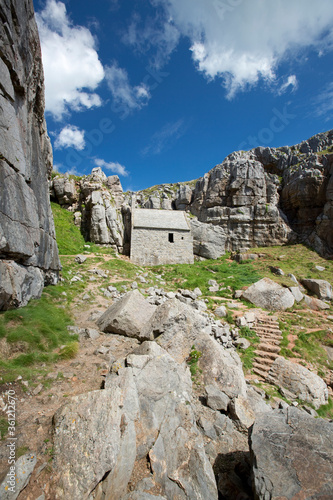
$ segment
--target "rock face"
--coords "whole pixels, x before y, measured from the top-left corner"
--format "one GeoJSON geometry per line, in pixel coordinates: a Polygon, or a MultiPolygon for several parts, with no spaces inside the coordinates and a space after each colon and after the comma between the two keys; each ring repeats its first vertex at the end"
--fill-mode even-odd
{"type": "Polygon", "coordinates": [[[318,409],[322,405],[327,403],[328,395],[328,390],[326,384],[321,378],[304,367],[279,356],[273,363],[269,372],[267,380],[272,382],[272,383],[288,390],[294,397],[313,404],[316,409],[318,409]]]}
{"type": "Polygon", "coordinates": [[[257,148],[248,152],[242,151],[232,153],[219,165],[215,167],[196,183],[189,209],[202,222],[207,222],[221,227],[225,233],[226,250],[240,250],[251,247],[277,245],[298,239],[313,246],[320,254],[327,256],[333,254],[333,156],[331,152],[333,141],[333,130],[316,136],[295,146],[278,148],[257,148]]]}
{"type": "Polygon", "coordinates": [[[142,498],[167,498],[217,500],[218,495],[213,470],[204,451],[203,440],[197,428],[191,403],[192,388],[189,370],[175,362],[166,351],[153,342],[144,342],[135,353],[126,358],[126,368],[121,368],[107,378],[104,390],[76,396],[55,415],[55,430],[54,441],[57,494],[58,498],[101,498],[127,499],[142,498]],[[148,465],[151,472],[140,476],[143,461],[148,465]],[[131,494],[125,495],[131,476],[131,494]],[[153,496],[157,490],[159,496],[153,496]]]}
{"type": "Polygon", "coordinates": [[[225,254],[225,235],[223,230],[221,227],[203,223],[196,220],[190,220],[190,222],[193,238],[193,250],[195,255],[209,259],[216,259],[225,254]]]}
{"type": "Polygon", "coordinates": [[[77,180],[69,179],[68,175],[63,176],[58,174],[50,184],[50,189],[51,197],[61,205],[74,213],[75,223],[80,226],[81,231],[87,241],[91,241],[98,244],[111,245],[119,252],[123,252],[123,248],[125,243],[126,223],[126,213],[127,208],[124,204],[124,196],[121,184],[118,177],[114,175],[107,177],[104,173],[101,168],[97,167],[92,170],[91,174],[77,180]]]}
{"type": "Polygon", "coordinates": [[[333,428],[332,424],[321,419],[316,419],[293,407],[289,407],[285,410],[279,410],[258,416],[251,430],[249,439],[254,482],[255,498],[260,500],[297,499],[332,498],[333,492],[332,476],[333,472],[333,428]]]}
{"type": "Polygon", "coordinates": [[[264,278],[249,287],[242,295],[242,297],[258,307],[274,311],[284,310],[293,306],[295,300],[293,295],[290,290],[267,278],[264,278]]]}
{"type": "Polygon", "coordinates": [[[0,11],[1,18],[0,37],[0,70],[1,74],[0,95],[0,184],[1,188],[0,207],[0,271],[1,275],[0,296],[0,310],[25,305],[29,299],[39,297],[45,283],[56,281],[60,266],[48,191],[48,179],[52,169],[52,152],[44,118],[44,87],[43,72],[38,32],[35,20],[32,0],[11,0],[1,4],[0,11]]]}

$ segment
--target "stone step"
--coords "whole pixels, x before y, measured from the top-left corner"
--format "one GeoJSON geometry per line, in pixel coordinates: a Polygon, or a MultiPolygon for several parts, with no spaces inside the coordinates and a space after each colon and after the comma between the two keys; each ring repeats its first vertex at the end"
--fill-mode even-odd
{"type": "Polygon", "coordinates": [[[256,375],[258,375],[264,379],[265,380],[267,376],[267,373],[262,371],[259,369],[255,367],[254,366],[253,371],[256,375]]]}
{"type": "Polygon", "coordinates": [[[256,321],[257,326],[264,325],[274,326],[278,328],[279,326],[279,322],[275,320],[270,321],[264,320],[260,320],[260,319],[256,321]]]}
{"type": "Polygon", "coordinates": [[[256,332],[259,337],[265,337],[270,338],[283,339],[283,338],[282,334],[274,333],[262,332],[260,333],[256,332]]]}
{"type": "MultiPolygon", "coordinates": [[[[278,353],[256,350],[255,353],[256,354],[258,358],[268,360],[274,361],[279,355],[278,353]]],[[[257,359],[256,357],[255,359],[257,359]]]]}
{"type": "Polygon", "coordinates": [[[261,343],[258,345],[258,349],[261,349],[259,350],[271,353],[279,353],[281,349],[279,346],[270,344],[271,343],[261,343]]]}
{"type": "Polygon", "coordinates": [[[254,328],[254,329],[257,333],[262,332],[272,333],[281,334],[281,330],[277,328],[258,327],[257,327],[254,328]]]}
{"type": "Polygon", "coordinates": [[[266,372],[266,376],[269,371],[272,363],[268,364],[264,363],[265,364],[258,362],[260,361],[253,361],[253,367],[258,369],[264,372],[266,372]]]}
{"type": "Polygon", "coordinates": [[[261,343],[265,343],[279,346],[281,342],[282,339],[278,338],[264,337],[260,337],[261,343]]]}

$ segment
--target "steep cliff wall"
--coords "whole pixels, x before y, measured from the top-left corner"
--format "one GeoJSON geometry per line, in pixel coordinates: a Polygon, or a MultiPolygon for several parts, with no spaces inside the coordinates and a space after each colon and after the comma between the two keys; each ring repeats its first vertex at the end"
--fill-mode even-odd
{"type": "Polygon", "coordinates": [[[310,139],[292,147],[272,148],[259,148],[249,151],[241,151],[233,153],[198,181],[194,190],[189,208],[191,212],[201,221],[219,226],[223,229],[227,250],[237,250],[257,246],[269,246],[298,241],[311,245],[317,252],[326,257],[333,256],[333,152],[333,130],[315,136],[310,139]]]}
{"type": "Polygon", "coordinates": [[[52,151],[44,118],[44,83],[39,36],[35,20],[32,0],[3,0],[0,5],[0,183],[1,194],[0,199],[0,310],[25,305],[29,299],[39,297],[45,283],[55,282],[60,268],[52,214],[49,201],[48,178],[52,169],[52,151]]]}

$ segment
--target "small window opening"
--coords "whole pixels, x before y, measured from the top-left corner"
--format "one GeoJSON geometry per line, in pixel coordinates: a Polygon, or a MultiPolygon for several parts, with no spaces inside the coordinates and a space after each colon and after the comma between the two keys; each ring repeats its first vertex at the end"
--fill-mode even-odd
{"type": "Polygon", "coordinates": [[[170,243],[174,243],[174,235],[173,233],[169,233],[168,236],[168,240],[170,243]]]}

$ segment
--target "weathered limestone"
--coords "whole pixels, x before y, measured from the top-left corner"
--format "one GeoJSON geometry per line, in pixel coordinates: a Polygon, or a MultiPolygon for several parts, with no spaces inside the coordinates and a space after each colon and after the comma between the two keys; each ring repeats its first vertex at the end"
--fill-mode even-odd
{"type": "Polygon", "coordinates": [[[161,498],[217,500],[217,490],[212,467],[204,451],[203,440],[197,428],[191,403],[192,393],[189,369],[176,363],[169,354],[154,342],[145,342],[132,354],[127,357],[126,368],[120,368],[117,374],[110,374],[106,381],[106,389],[76,396],[57,412],[54,419],[55,426],[54,445],[55,456],[54,463],[57,498],[90,498],[90,493],[103,495],[107,498],[150,498],[150,490],[158,488],[161,498]],[[125,496],[130,478],[143,459],[147,459],[152,473],[143,481],[132,483],[131,496],[125,496]]]}
{"type": "Polygon", "coordinates": [[[322,405],[327,403],[328,395],[328,390],[325,382],[317,375],[311,372],[306,368],[282,357],[277,357],[273,363],[270,369],[267,380],[278,386],[285,388],[292,393],[294,397],[313,404],[317,410],[322,405]]]}
{"type": "Polygon", "coordinates": [[[214,226],[211,224],[206,224],[196,220],[191,219],[190,222],[193,238],[193,250],[195,255],[210,259],[216,259],[225,254],[225,231],[219,226],[214,226]]]}
{"type": "Polygon", "coordinates": [[[249,287],[248,289],[243,292],[242,297],[258,307],[259,307],[273,311],[284,310],[293,306],[295,300],[293,295],[290,290],[267,278],[263,278],[249,287]]]}
{"type": "Polygon", "coordinates": [[[107,333],[114,333],[143,340],[150,340],[154,338],[149,332],[144,334],[144,329],[146,324],[154,313],[156,308],[144,299],[143,295],[137,290],[133,290],[124,295],[123,297],[108,308],[102,316],[98,319],[97,324],[100,329],[107,333]]]}
{"type": "Polygon", "coordinates": [[[285,410],[276,410],[267,414],[258,415],[250,432],[249,440],[253,473],[254,495],[260,500],[272,499],[271,500],[299,498],[331,498],[333,494],[332,478],[333,474],[333,428],[332,424],[321,419],[316,419],[294,407],[289,407],[285,410]]]}
{"type": "Polygon", "coordinates": [[[48,178],[52,169],[52,152],[44,118],[44,82],[40,47],[37,26],[35,21],[32,0],[10,0],[1,6],[0,47],[0,63],[1,75],[0,98],[0,185],[1,189],[0,206],[0,256],[2,267],[2,274],[6,268],[6,280],[0,283],[0,292],[2,299],[2,309],[25,305],[31,297],[39,297],[45,282],[55,282],[60,268],[52,214],[49,201],[48,188],[48,178]],[[9,276],[15,276],[11,286],[8,281],[9,276]]]}
{"type": "Polygon", "coordinates": [[[303,286],[312,292],[316,294],[319,299],[324,300],[331,300],[332,298],[332,287],[330,283],[324,280],[320,279],[303,279],[302,282],[303,286]]]}

